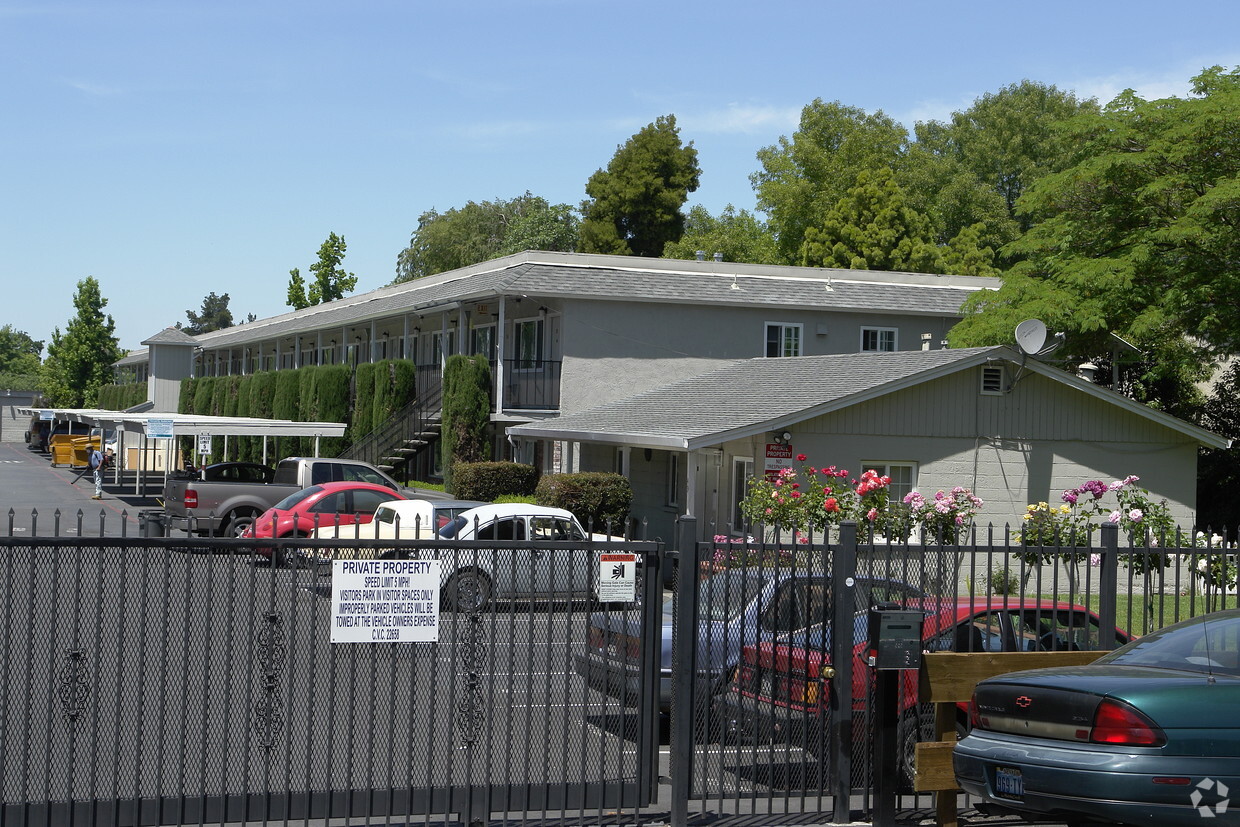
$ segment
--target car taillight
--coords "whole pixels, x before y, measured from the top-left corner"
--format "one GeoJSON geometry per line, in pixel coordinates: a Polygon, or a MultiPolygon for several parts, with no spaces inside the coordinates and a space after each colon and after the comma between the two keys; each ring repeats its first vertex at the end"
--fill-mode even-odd
{"type": "Polygon", "coordinates": [[[1101,701],[1095,711],[1093,725],[1090,735],[1090,742],[1135,746],[1163,746],[1166,742],[1165,733],[1151,720],[1126,703],[1107,698],[1101,701]]]}
{"type": "Polygon", "coordinates": [[[198,495],[196,491],[192,489],[186,489],[184,495],[184,507],[191,509],[198,507],[198,495]]]}
{"type": "Polygon", "coordinates": [[[974,692],[971,697],[968,706],[968,714],[969,724],[971,729],[979,728],[983,728],[983,720],[978,707],[976,692],[974,692]]]}

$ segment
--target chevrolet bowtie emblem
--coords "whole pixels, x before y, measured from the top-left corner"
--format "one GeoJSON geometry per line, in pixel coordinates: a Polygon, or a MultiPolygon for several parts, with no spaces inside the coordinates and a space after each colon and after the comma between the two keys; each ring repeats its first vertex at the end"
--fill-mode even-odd
{"type": "Polygon", "coordinates": [[[1028,708],[1032,704],[1032,700],[1030,697],[1023,695],[1016,697],[1015,702],[1019,707],[1024,708],[1028,708]]]}

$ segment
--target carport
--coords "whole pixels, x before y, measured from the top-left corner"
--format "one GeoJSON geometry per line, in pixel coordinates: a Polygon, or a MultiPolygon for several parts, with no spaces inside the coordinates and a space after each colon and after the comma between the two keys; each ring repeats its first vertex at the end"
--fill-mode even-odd
{"type": "MultiPolygon", "coordinates": [[[[164,450],[163,470],[153,470],[161,476],[160,488],[173,464],[175,437],[223,437],[226,452],[229,437],[263,437],[263,462],[268,463],[268,437],[296,436],[315,438],[315,455],[319,455],[319,440],[323,437],[342,437],[346,427],[345,423],[325,422],[303,422],[244,417],[233,417],[157,412],[136,412],[93,409],[63,409],[29,408],[20,409],[21,413],[57,422],[79,423],[86,427],[112,428],[117,432],[117,454],[124,456],[126,437],[136,437],[139,463],[135,469],[134,492],[135,496],[145,496],[148,474],[152,471],[147,461],[153,451],[164,450]]],[[[113,465],[114,485],[121,485],[121,462],[113,465]]]]}

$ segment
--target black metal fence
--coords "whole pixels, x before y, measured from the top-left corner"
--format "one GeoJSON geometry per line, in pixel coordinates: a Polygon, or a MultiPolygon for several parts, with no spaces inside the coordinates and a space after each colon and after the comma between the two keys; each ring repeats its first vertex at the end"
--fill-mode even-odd
{"type": "MultiPolygon", "coordinates": [[[[438,541],[410,543],[370,540],[241,540],[170,536],[161,522],[138,537],[109,536],[105,522],[56,514],[31,524],[33,537],[0,537],[0,640],[5,678],[0,687],[0,823],[7,825],[151,825],[339,818],[366,824],[457,818],[472,824],[547,818],[573,824],[669,822],[677,826],[730,814],[845,821],[870,814],[875,783],[875,682],[865,659],[865,610],[875,603],[924,610],[926,648],[1004,649],[1106,648],[1185,617],[1237,605],[1235,550],[1165,541],[1154,549],[1122,545],[1115,530],[1103,530],[1100,546],[1037,548],[1010,545],[996,532],[956,545],[859,541],[851,525],[820,543],[760,541],[696,543],[693,521],[683,520],[674,587],[663,589],[667,557],[659,544],[639,542],[438,541]],[[341,641],[351,614],[398,584],[374,581],[375,595],[350,594],[335,566],[272,567],[281,545],[296,545],[301,560],[437,561],[438,611],[415,610],[435,634],[422,642],[392,643],[397,625],[383,623],[383,640],[341,641]],[[447,573],[485,573],[487,600],[468,600],[447,573]]],[[[909,746],[927,734],[929,720],[909,675],[900,688],[897,776],[908,776],[909,746]]],[[[905,793],[902,809],[930,808],[929,798],[905,793]]]]}
{"type": "MultiPolygon", "coordinates": [[[[1025,651],[1114,648],[1131,638],[1194,615],[1238,606],[1236,549],[1223,548],[1221,539],[1178,534],[1146,547],[1123,543],[1115,527],[1103,527],[1094,546],[1025,546],[1008,542],[1009,531],[992,528],[974,533],[966,543],[949,545],[858,539],[855,527],[847,524],[824,542],[780,543],[779,535],[693,544],[691,523],[680,541],[682,575],[677,582],[671,707],[672,823],[683,824],[705,813],[830,813],[836,822],[870,814],[879,771],[894,773],[903,792],[898,806],[906,810],[933,809],[930,796],[911,794],[915,743],[933,739],[933,710],[917,701],[917,673],[903,673],[898,700],[897,753],[892,767],[875,766],[876,725],[884,713],[875,699],[875,672],[867,665],[867,609],[874,604],[916,609],[924,613],[923,645],[927,651],[1025,651]]],[[[960,710],[958,732],[967,728],[967,716],[960,710]]]]}
{"type": "MultiPolygon", "coordinates": [[[[178,537],[11,537],[0,538],[0,642],[6,678],[0,686],[0,745],[7,766],[0,780],[0,824],[10,825],[149,825],[344,818],[367,824],[454,814],[468,824],[486,823],[496,814],[551,812],[576,823],[647,806],[657,790],[657,716],[632,711],[610,720],[572,668],[572,655],[583,648],[590,615],[629,612],[635,601],[595,608],[590,591],[575,587],[598,576],[599,544],[433,542],[410,546],[351,538],[344,556],[375,567],[375,580],[350,597],[322,567],[283,568],[254,553],[290,541],[313,553],[340,548],[323,540],[256,541],[178,537]],[[427,643],[332,642],[354,610],[380,612],[383,600],[427,600],[421,591],[398,595],[377,566],[434,561],[443,572],[487,571],[493,586],[486,603],[462,601],[433,613],[420,603],[403,604],[435,629],[427,643]],[[544,563],[559,567],[551,580],[539,580],[544,563]]],[[[637,629],[656,630],[658,546],[651,543],[608,543],[606,551],[628,556],[640,571],[632,588],[642,588],[637,629]]]]}

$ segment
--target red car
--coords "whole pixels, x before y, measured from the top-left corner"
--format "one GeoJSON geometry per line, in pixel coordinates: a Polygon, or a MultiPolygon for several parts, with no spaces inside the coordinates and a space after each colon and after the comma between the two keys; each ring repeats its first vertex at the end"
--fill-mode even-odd
{"type": "MultiPolygon", "coordinates": [[[[370,522],[379,503],[407,498],[382,485],[356,481],[341,481],[313,485],[288,496],[259,516],[242,534],[242,538],[270,538],[305,537],[317,528],[338,525],[366,524],[370,522]]],[[[274,547],[260,547],[255,550],[259,555],[271,558],[278,552],[274,547]]],[[[281,549],[278,564],[288,564],[290,549],[281,549]]]]}
{"type": "MultiPolygon", "coordinates": [[[[744,647],[736,677],[721,697],[719,711],[738,732],[771,733],[776,739],[796,745],[812,755],[825,755],[831,676],[823,674],[831,662],[831,626],[817,626],[782,639],[744,647]]],[[[907,602],[904,607],[925,611],[922,634],[925,651],[1006,651],[1094,650],[1113,647],[1103,644],[1098,616],[1082,606],[1041,599],[930,598],[907,602]]],[[[918,671],[903,669],[900,688],[899,763],[903,782],[911,784],[916,742],[933,740],[933,712],[917,705],[918,671]]],[[[864,716],[873,685],[873,670],[865,663],[869,620],[865,613],[856,614],[853,632],[852,704],[854,717],[864,716]]],[[[1109,633],[1115,646],[1127,643],[1130,637],[1118,628],[1109,633]]],[[[967,706],[960,705],[958,733],[967,731],[967,706]]],[[[865,727],[854,725],[854,733],[863,732],[865,727]]]]}

